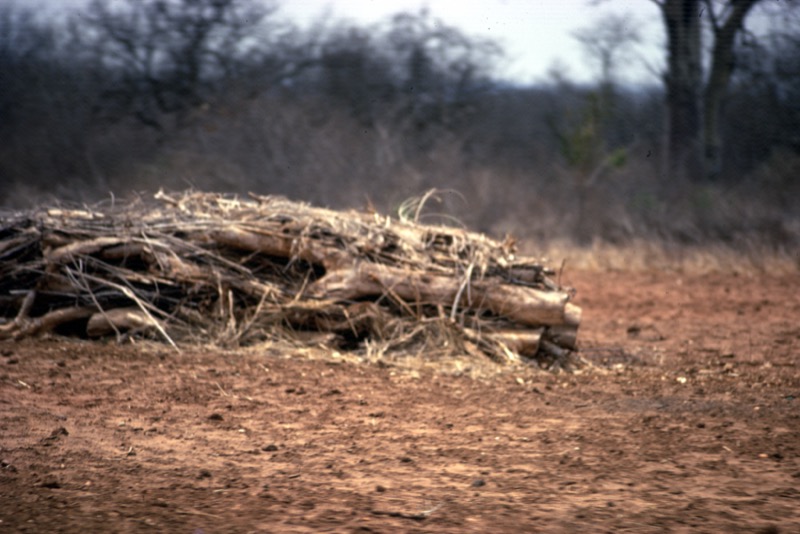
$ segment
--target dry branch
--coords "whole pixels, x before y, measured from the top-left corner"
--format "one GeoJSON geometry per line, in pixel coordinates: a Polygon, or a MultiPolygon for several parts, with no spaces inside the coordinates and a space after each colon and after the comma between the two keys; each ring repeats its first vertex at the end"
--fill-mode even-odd
{"type": "Polygon", "coordinates": [[[371,263],[361,263],[353,267],[331,272],[313,284],[309,290],[310,296],[350,300],[376,297],[392,292],[412,305],[446,303],[453,307],[464,308],[474,311],[485,309],[527,326],[552,325],[561,325],[566,323],[565,309],[569,295],[559,292],[549,292],[522,286],[504,285],[500,280],[482,281],[467,281],[471,291],[461,292],[462,282],[457,278],[409,271],[405,269],[371,263]]]}
{"type": "Polygon", "coordinates": [[[151,317],[142,312],[139,308],[128,307],[126,308],[117,308],[104,312],[98,312],[93,314],[89,319],[86,329],[88,336],[93,337],[98,337],[105,336],[123,331],[134,330],[142,330],[152,328],[156,328],[155,320],[151,317]]]}
{"type": "Polygon", "coordinates": [[[435,342],[456,351],[481,350],[500,362],[533,359],[564,360],[576,348],[581,309],[570,303],[570,292],[559,288],[542,262],[516,257],[513,241],[500,242],[459,228],[425,225],[372,213],[334,211],[274,197],[252,195],[249,199],[194,192],[171,194],[160,192],[152,199],[80,208],[55,207],[19,213],[0,213],[0,339],[46,334],[56,331],[94,337],[126,333],[157,335],[170,342],[187,339],[236,345],[280,337],[321,340],[345,350],[372,350],[378,344],[385,350],[416,350],[435,342]]]}

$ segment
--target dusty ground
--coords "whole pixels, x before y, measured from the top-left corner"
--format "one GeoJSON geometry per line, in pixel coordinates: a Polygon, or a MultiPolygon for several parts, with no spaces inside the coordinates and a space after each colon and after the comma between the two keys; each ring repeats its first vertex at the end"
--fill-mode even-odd
{"type": "Polygon", "coordinates": [[[585,313],[581,336],[585,356],[596,364],[595,369],[575,375],[522,371],[481,379],[456,374],[301,358],[272,349],[233,352],[190,350],[178,355],[167,348],[49,340],[0,345],[0,532],[581,532],[800,532],[800,276],[694,275],[577,272],[563,280],[575,286],[585,313]]]}

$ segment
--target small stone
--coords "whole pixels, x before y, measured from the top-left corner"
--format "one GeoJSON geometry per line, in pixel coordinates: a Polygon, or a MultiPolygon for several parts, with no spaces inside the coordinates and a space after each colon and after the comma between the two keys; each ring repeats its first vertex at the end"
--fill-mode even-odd
{"type": "Polygon", "coordinates": [[[270,444],[263,446],[261,450],[267,452],[273,452],[278,450],[278,446],[275,444],[270,444]]]}
{"type": "Polygon", "coordinates": [[[212,474],[209,470],[205,469],[201,469],[198,474],[198,479],[211,478],[212,474]]]}
{"type": "Polygon", "coordinates": [[[224,417],[220,414],[215,412],[208,416],[208,419],[212,421],[220,421],[224,420],[224,417]]]}
{"type": "Polygon", "coordinates": [[[486,485],[486,484],[485,480],[484,480],[480,478],[474,480],[471,484],[471,487],[477,488],[478,487],[482,487],[486,485]]]}
{"type": "Polygon", "coordinates": [[[385,487],[381,485],[377,485],[375,488],[375,491],[379,493],[382,493],[386,491],[386,489],[385,487]]]}

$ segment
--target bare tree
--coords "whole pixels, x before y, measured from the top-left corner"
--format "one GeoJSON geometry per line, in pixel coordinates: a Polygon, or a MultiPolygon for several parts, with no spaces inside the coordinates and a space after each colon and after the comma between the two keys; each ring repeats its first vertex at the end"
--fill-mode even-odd
{"type": "Polygon", "coordinates": [[[596,111],[590,114],[596,122],[599,130],[597,134],[612,146],[630,142],[623,133],[626,129],[624,124],[627,119],[625,110],[620,108],[624,96],[620,90],[621,73],[637,61],[637,46],[641,44],[642,38],[638,21],[627,14],[610,14],[600,18],[590,25],[575,31],[572,35],[581,45],[589,63],[598,70],[599,80],[597,89],[592,91],[590,95],[592,102],[587,102],[587,109],[593,107],[596,111]]]}
{"type": "Polygon", "coordinates": [[[704,0],[714,39],[710,69],[703,96],[704,113],[703,121],[705,172],[707,176],[716,177],[721,170],[722,156],[721,147],[720,122],[722,102],[726,95],[734,68],[735,37],[742,30],[745,17],[758,0],[729,0],[719,12],[715,12],[715,7],[711,0],[704,0]]]}
{"type": "MultiPolygon", "coordinates": [[[[745,34],[737,45],[736,56],[736,71],[731,82],[727,104],[723,110],[722,135],[726,140],[725,165],[749,172],[770,160],[793,160],[800,157],[800,92],[800,9],[792,10],[778,4],[766,3],[758,6],[758,35],[745,34]]],[[[791,188],[781,183],[782,202],[791,202],[796,198],[785,193],[791,188]]],[[[784,179],[800,185],[800,174],[787,172],[784,179]]]]}
{"type": "Polygon", "coordinates": [[[37,99],[46,80],[46,67],[54,63],[53,56],[56,49],[56,40],[53,29],[43,24],[31,9],[19,8],[12,4],[0,7],[0,78],[2,78],[2,88],[0,92],[0,131],[8,131],[18,119],[18,115],[29,107],[29,101],[37,99]]]}
{"type": "Polygon", "coordinates": [[[693,179],[715,176],[721,168],[721,139],[719,131],[720,111],[734,67],[734,47],[736,36],[741,32],[746,16],[759,0],[652,0],[660,7],[667,34],[667,71],[664,77],[666,90],[667,122],[666,154],[670,175],[683,175],[693,179]],[[703,21],[709,21],[711,58],[707,77],[704,81],[702,27],[703,21]]]}
{"type": "Polygon", "coordinates": [[[590,61],[597,64],[599,71],[601,87],[611,89],[618,81],[620,68],[626,60],[630,61],[634,56],[634,49],[642,40],[637,21],[631,17],[626,15],[609,14],[601,18],[590,26],[578,30],[572,34],[581,45],[590,61]]]}
{"type": "Polygon", "coordinates": [[[204,104],[223,81],[235,78],[258,51],[260,25],[275,8],[252,0],[124,0],[123,4],[94,0],[80,17],[88,41],[102,66],[115,76],[106,91],[107,100],[113,104],[115,114],[132,114],[143,123],[157,129],[163,129],[162,118],[168,114],[179,114],[204,104]]]}
{"type": "Polygon", "coordinates": [[[396,74],[402,93],[406,95],[409,106],[404,112],[419,126],[427,124],[446,124],[456,120],[459,113],[467,108],[492,85],[492,70],[504,52],[495,41],[465,34],[460,30],[430,16],[426,9],[416,13],[400,13],[393,17],[384,39],[384,47],[395,60],[396,74]]]}
{"type": "Polygon", "coordinates": [[[501,48],[493,41],[471,36],[432,17],[424,10],[418,13],[399,13],[370,28],[339,26],[324,37],[319,49],[316,87],[337,103],[344,106],[364,124],[397,127],[413,133],[416,145],[422,147],[442,129],[454,129],[494,84],[491,74],[496,61],[502,54],[501,48]]]}
{"type": "Polygon", "coordinates": [[[379,48],[374,33],[365,29],[345,26],[335,29],[322,43],[318,59],[320,75],[320,87],[325,94],[347,109],[360,121],[365,124],[373,124],[395,95],[396,90],[391,71],[391,59],[385,56],[379,48]]]}
{"type": "Polygon", "coordinates": [[[42,16],[28,7],[18,7],[13,4],[0,6],[0,110],[0,189],[45,187],[53,192],[53,185],[72,180],[88,181],[101,178],[94,172],[88,147],[92,116],[91,106],[95,96],[91,78],[83,67],[70,53],[69,39],[65,36],[63,25],[42,16]],[[53,176],[59,176],[59,181],[52,181],[53,176]]]}

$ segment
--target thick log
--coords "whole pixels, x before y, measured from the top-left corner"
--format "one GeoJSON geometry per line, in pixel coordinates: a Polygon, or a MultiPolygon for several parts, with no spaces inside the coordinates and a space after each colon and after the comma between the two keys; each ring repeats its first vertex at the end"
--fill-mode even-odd
{"type": "Polygon", "coordinates": [[[568,294],[561,292],[548,292],[529,287],[505,285],[495,280],[480,280],[464,281],[456,278],[417,272],[389,266],[363,262],[353,267],[330,272],[310,286],[308,292],[313,297],[351,300],[390,294],[413,304],[441,304],[474,310],[486,309],[497,315],[503,316],[522,324],[532,326],[566,324],[574,319],[577,307],[570,308],[570,314],[566,312],[568,294]]]}
{"type": "Polygon", "coordinates": [[[327,269],[337,268],[342,259],[342,255],[335,250],[327,247],[313,240],[305,240],[295,237],[291,234],[283,235],[272,232],[244,229],[236,225],[229,225],[221,229],[208,232],[208,237],[213,241],[219,244],[252,252],[256,252],[289,259],[298,258],[313,264],[323,265],[327,269]]]}
{"type": "Polygon", "coordinates": [[[153,318],[145,313],[137,307],[127,307],[125,308],[117,308],[95,313],[90,317],[86,328],[87,334],[91,337],[97,337],[134,329],[139,330],[151,328],[157,328],[153,318]]]}
{"type": "Polygon", "coordinates": [[[102,257],[106,259],[125,259],[133,257],[141,257],[146,249],[145,245],[141,243],[128,242],[126,243],[122,243],[102,250],[102,257]]]}
{"type": "Polygon", "coordinates": [[[519,355],[531,358],[535,356],[538,352],[542,335],[544,329],[532,329],[523,331],[511,330],[500,331],[485,333],[482,335],[493,341],[501,343],[510,350],[519,355]]]}
{"type": "Polygon", "coordinates": [[[152,265],[157,265],[163,274],[174,278],[180,281],[189,282],[213,279],[209,269],[202,269],[197,264],[185,261],[175,254],[160,252],[152,253],[152,265]]]}
{"type": "Polygon", "coordinates": [[[582,312],[581,308],[568,302],[565,307],[565,323],[561,325],[554,325],[549,328],[547,338],[562,347],[573,349],[577,349],[577,339],[578,329],[580,324],[582,312]]]}
{"type": "Polygon", "coordinates": [[[565,324],[577,327],[580,325],[582,314],[582,309],[578,306],[571,303],[567,303],[565,307],[565,324]]]}
{"type": "Polygon", "coordinates": [[[0,339],[12,338],[16,339],[48,333],[59,326],[66,323],[89,317],[96,312],[96,308],[92,307],[72,307],[70,308],[63,308],[52,311],[40,317],[33,318],[16,321],[0,327],[0,339]]]}
{"type": "Polygon", "coordinates": [[[557,325],[549,327],[547,338],[557,344],[557,345],[571,349],[577,348],[577,343],[578,325],[563,324],[565,325],[557,325]]]}
{"type": "Polygon", "coordinates": [[[104,236],[93,239],[75,242],[51,250],[45,254],[45,259],[50,262],[55,263],[60,263],[76,256],[93,254],[105,248],[125,244],[126,240],[116,237],[104,236]]]}

